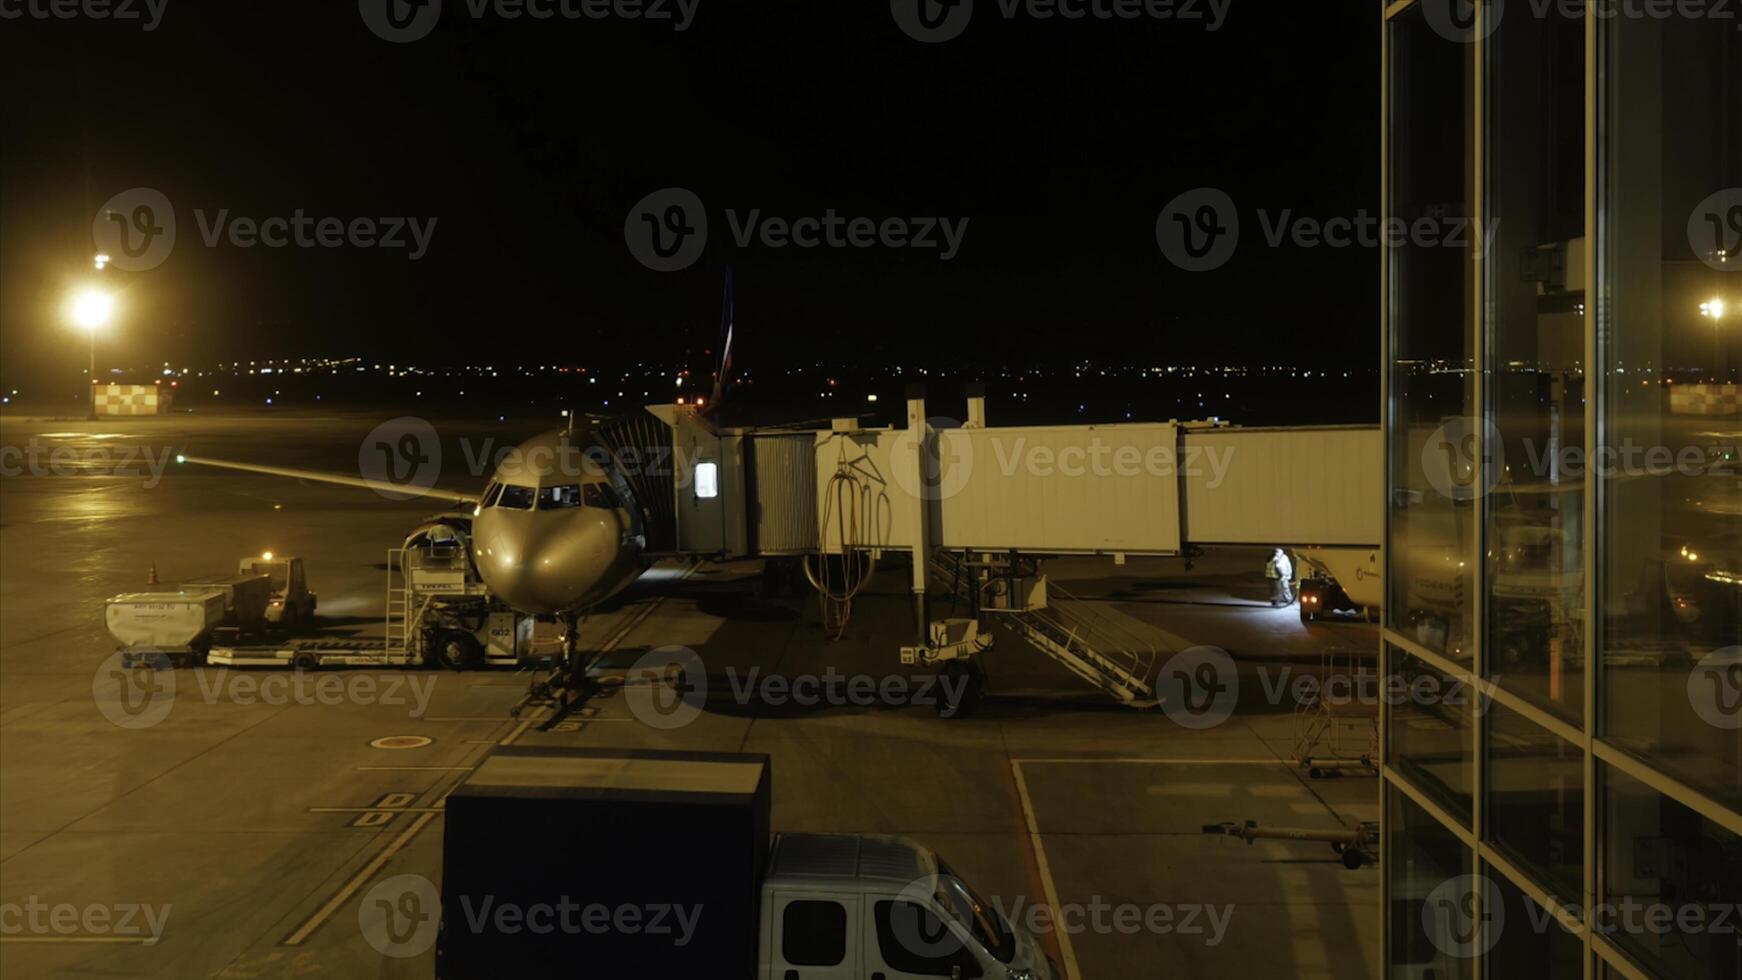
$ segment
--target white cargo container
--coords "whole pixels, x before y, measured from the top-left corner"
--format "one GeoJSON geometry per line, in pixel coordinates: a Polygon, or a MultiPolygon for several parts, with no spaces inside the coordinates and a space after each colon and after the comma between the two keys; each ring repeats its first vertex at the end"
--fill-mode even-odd
{"type": "Polygon", "coordinates": [[[162,592],[121,594],[107,600],[105,618],[110,633],[125,649],[137,651],[146,648],[163,652],[189,652],[209,638],[211,630],[223,622],[227,614],[227,598],[224,590],[213,590],[173,593],[162,592]]]}

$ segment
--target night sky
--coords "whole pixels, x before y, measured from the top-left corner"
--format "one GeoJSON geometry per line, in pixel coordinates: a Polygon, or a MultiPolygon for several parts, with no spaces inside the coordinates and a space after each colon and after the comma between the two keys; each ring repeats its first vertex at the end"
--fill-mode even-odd
{"type": "Polygon", "coordinates": [[[1378,255],[1372,248],[1271,248],[1258,213],[1346,217],[1378,211],[1378,5],[1231,0],[1216,31],[1203,20],[1043,20],[981,0],[960,37],[926,45],[902,32],[887,2],[701,0],[687,31],[643,20],[473,18],[466,0],[449,0],[428,37],[395,45],[371,32],[356,2],[166,2],[159,24],[32,17],[1,20],[0,369],[10,385],[82,365],[84,344],[57,316],[70,285],[91,278],[92,220],[110,196],[137,186],[161,190],[177,214],[174,251],[153,270],[102,274],[123,297],[121,319],[101,358],[118,366],[202,365],[235,358],[358,354],[428,364],[577,363],[670,356],[713,344],[725,265],[737,269],[738,363],[776,364],[817,359],[914,364],[1062,363],[1081,357],[1148,363],[1372,365],[1377,356],[1378,255]],[[773,248],[735,243],[726,210],[794,219],[833,210],[842,217],[969,219],[956,256],[919,248],[773,248]],[[293,216],[436,220],[423,257],[406,248],[207,246],[201,222],[293,216]],[[1156,216],[1175,195],[1205,185],[1222,189],[1236,202],[1242,228],[1236,255],[1215,271],[1188,273],[1167,262],[1156,242],[1156,216]],[[625,245],[624,220],[643,195],[671,185],[691,190],[707,207],[709,240],[699,260],[677,273],[648,270],[625,245]]]}

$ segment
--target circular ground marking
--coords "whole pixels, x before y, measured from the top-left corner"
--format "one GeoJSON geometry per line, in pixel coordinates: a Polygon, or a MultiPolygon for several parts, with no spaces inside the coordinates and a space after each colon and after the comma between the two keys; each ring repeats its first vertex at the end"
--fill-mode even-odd
{"type": "Polygon", "coordinates": [[[396,735],[378,738],[373,740],[369,743],[371,747],[379,749],[408,749],[425,747],[431,744],[433,740],[429,737],[412,735],[396,735]]]}

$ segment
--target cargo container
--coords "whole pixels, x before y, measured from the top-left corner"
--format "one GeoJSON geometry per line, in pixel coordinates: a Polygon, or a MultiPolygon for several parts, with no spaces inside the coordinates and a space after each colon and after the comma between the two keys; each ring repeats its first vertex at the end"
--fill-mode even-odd
{"type": "Polygon", "coordinates": [[[190,651],[210,636],[211,631],[223,622],[227,613],[226,593],[217,590],[165,593],[130,593],[114,596],[106,601],[105,621],[111,635],[126,649],[148,649],[159,652],[190,651]]]}
{"type": "Polygon", "coordinates": [[[914,976],[996,977],[1000,980],[1052,980],[1060,974],[1032,935],[1012,926],[929,849],[905,837],[783,833],[770,837],[771,769],[766,755],[635,750],[498,748],[447,798],[436,975],[441,978],[741,978],[745,980],[868,980],[914,976]]]}

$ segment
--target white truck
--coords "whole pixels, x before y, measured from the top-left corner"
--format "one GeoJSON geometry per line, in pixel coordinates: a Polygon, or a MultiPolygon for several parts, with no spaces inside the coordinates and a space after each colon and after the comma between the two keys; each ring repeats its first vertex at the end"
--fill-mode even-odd
{"type": "Polygon", "coordinates": [[[1036,937],[1009,922],[930,849],[911,839],[886,835],[769,833],[772,777],[767,755],[672,751],[508,746],[494,750],[446,800],[436,974],[438,978],[635,977],[717,977],[728,980],[910,980],[923,977],[1052,980],[1061,976],[1036,937]]]}

